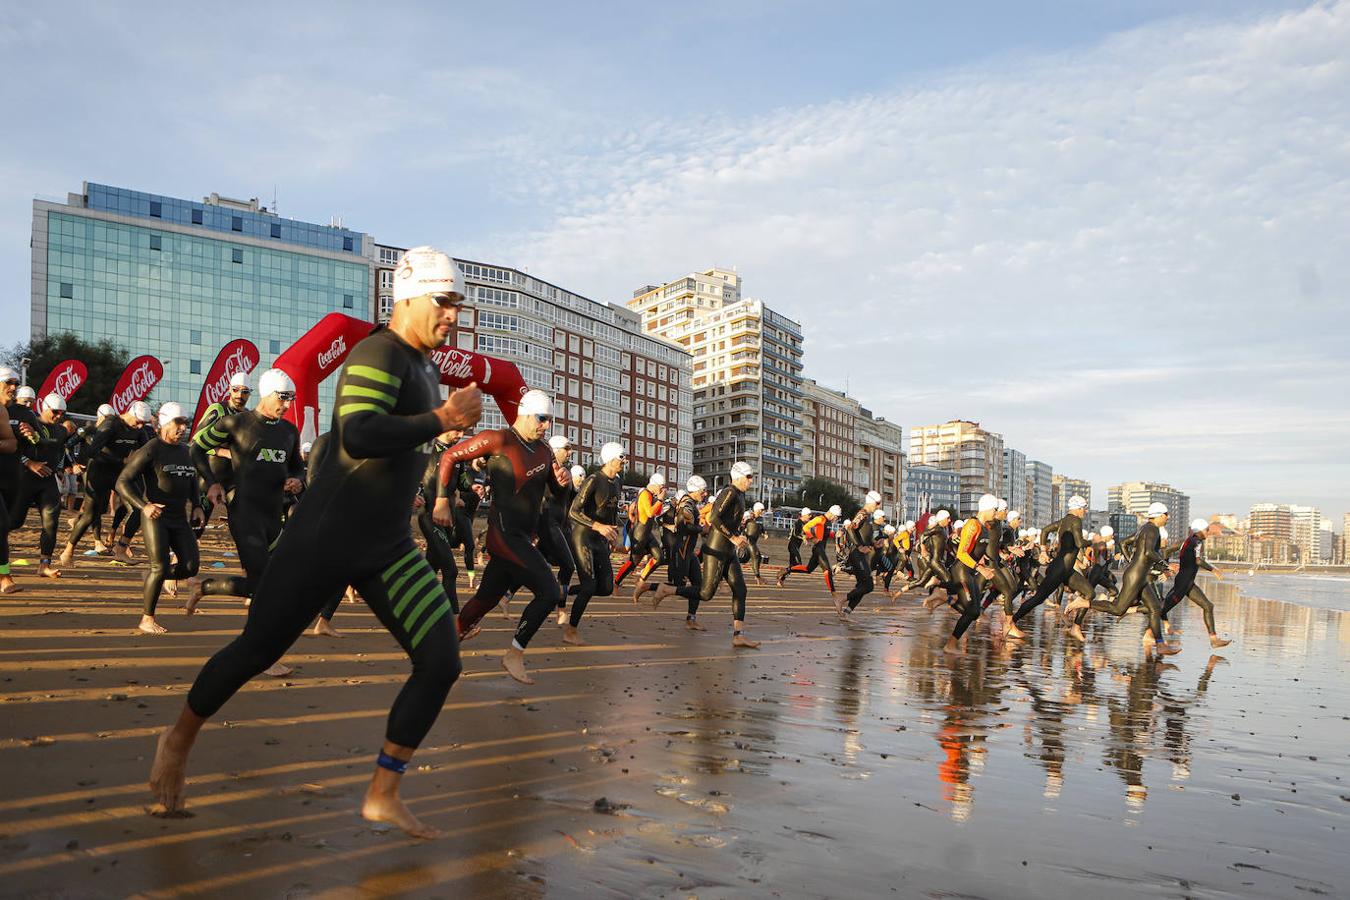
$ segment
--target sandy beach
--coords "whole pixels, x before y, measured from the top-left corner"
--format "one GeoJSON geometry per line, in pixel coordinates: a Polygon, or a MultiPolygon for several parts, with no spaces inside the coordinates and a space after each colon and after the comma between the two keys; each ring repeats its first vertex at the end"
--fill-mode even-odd
{"type": "MultiPolygon", "coordinates": [[[[134,634],[141,570],[83,557],[59,582],[39,585],[31,569],[15,568],[26,592],[0,598],[0,894],[18,896],[160,896],[811,897],[946,896],[983,897],[1296,897],[1350,894],[1347,831],[1350,827],[1350,613],[1242,596],[1231,583],[1205,582],[1231,646],[1212,656],[1195,608],[1180,607],[1184,652],[1162,663],[1144,658],[1138,618],[1092,619],[1085,648],[1068,640],[1050,612],[1032,623],[1026,643],[991,642],[988,613],[959,660],[941,655],[951,613],[925,613],[913,594],[892,605],[880,593],[866,599],[851,627],[838,623],[819,578],[794,578],[785,589],[751,586],[748,623],[763,650],[732,652],[725,594],[703,613],[707,634],[687,633],[678,601],[654,613],[623,595],[591,603],[580,648],[564,647],[549,623],[530,649],[536,687],[514,684],[497,665],[521,606],[489,618],[481,638],[466,646],[464,673],[404,786],[415,812],[449,835],[424,844],[365,825],[355,812],[407,661],[364,606],[343,604],[335,621],[345,638],[304,638],[287,658],[295,674],[251,683],[204,732],[190,771],[188,820],[147,817],[146,775],[157,729],[172,720],[199,665],[243,626],[243,607],[209,600],[192,619],[166,598],[160,638],[134,634]]],[[[214,529],[203,559],[231,564],[214,529]]],[[[15,557],[31,559],[30,532],[19,534],[15,557]]]]}

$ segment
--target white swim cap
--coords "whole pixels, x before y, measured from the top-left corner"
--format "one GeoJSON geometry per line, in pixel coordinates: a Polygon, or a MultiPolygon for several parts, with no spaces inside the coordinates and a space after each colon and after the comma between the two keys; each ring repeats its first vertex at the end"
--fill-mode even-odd
{"type": "Polygon", "coordinates": [[[895,526],[889,524],[884,526],[883,533],[888,536],[893,536],[896,532],[895,526]]]}
{"type": "Polygon", "coordinates": [[[756,513],[760,513],[765,511],[765,505],[761,502],[755,502],[751,510],[756,513]]]}
{"type": "Polygon", "coordinates": [[[100,419],[117,415],[114,407],[109,404],[101,404],[97,410],[97,417],[100,419]]]}
{"type": "Polygon", "coordinates": [[[733,480],[740,478],[749,478],[754,476],[754,471],[748,462],[736,462],[731,468],[729,477],[733,480]]]}
{"type": "Polygon", "coordinates": [[[868,492],[865,497],[865,502],[872,504],[880,505],[882,501],[881,495],[877,492],[873,490],[868,492]]]}
{"type": "Polygon", "coordinates": [[[608,442],[601,447],[600,456],[602,465],[605,465],[613,461],[627,456],[625,448],[620,444],[616,442],[608,442]]]}
{"type": "Polygon", "coordinates": [[[979,498],[978,505],[978,512],[997,511],[999,503],[998,498],[991,494],[984,494],[979,498]]]}
{"type": "Polygon", "coordinates": [[[1075,495],[1068,500],[1067,507],[1069,510],[1080,509],[1086,509],[1088,505],[1087,501],[1081,496],[1075,495]]]}
{"type": "Polygon", "coordinates": [[[248,373],[240,371],[231,376],[229,383],[229,388],[250,388],[249,376],[248,373]]]}
{"type": "Polygon", "coordinates": [[[64,412],[67,408],[67,404],[65,398],[58,393],[53,392],[44,397],[42,403],[42,408],[51,410],[64,412]]]}
{"type": "Polygon", "coordinates": [[[312,450],[313,446],[312,442],[305,441],[300,446],[300,451],[302,455],[308,455],[312,450]]]}
{"type": "Polygon", "coordinates": [[[148,403],[144,401],[135,401],[131,406],[130,410],[137,420],[142,423],[149,423],[153,417],[152,411],[148,403]]]}
{"type": "Polygon", "coordinates": [[[526,392],[522,397],[518,406],[518,415],[529,415],[537,417],[548,417],[552,415],[552,406],[549,396],[540,390],[534,389],[526,392]]]}
{"type": "Polygon", "coordinates": [[[570,448],[570,441],[565,435],[559,434],[555,434],[549,438],[549,446],[554,450],[563,450],[570,448]]]}
{"type": "Polygon", "coordinates": [[[809,508],[803,507],[800,513],[800,518],[807,518],[811,517],[813,513],[809,508]]]}
{"type": "Polygon", "coordinates": [[[1010,510],[1007,516],[1007,522],[1015,522],[1020,521],[1021,517],[1020,511],[1014,510],[1010,510]]]}
{"type": "Polygon", "coordinates": [[[1098,534],[1095,532],[1089,532],[1087,538],[1089,542],[1096,542],[1098,539],[1098,534]]]}
{"type": "Polygon", "coordinates": [[[944,509],[938,511],[933,517],[936,522],[940,524],[950,520],[950,513],[944,509]]]}
{"type": "Polygon", "coordinates": [[[743,521],[747,521],[753,518],[754,514],[752,510],[746,510],[743,514],[743,521]]]}
{"type": "Polygon", "coordinates": [[[22,380],[20,373],[11,367],[0,367],[0,383],[18,383],[22,380]]]}
{"type": "Polygon", "coordinates": [[[17,399],[22,400],[32,400],[36,399],[36,393],[35,389],[28,385],[24,385],[19,388],[17,392],[17,399]]]}
{"type": "Polygon", "coordinates": [[[908,531],[914,528],[916,524],[914,520],[906,520],[903,525],[904,530],[908,531]]]}
{"type": "Polygon", "coordinates": [[[659,472],[655,472],[650,475],[647,487],[652,488],[657,488],[664,487],[666,483],[665,475],[659,472]]]}
{"type": "Polygon", "coordinates": [[[964,525],[966,520],[962,519],[957,519],[953,524],[954,529],[958,531],[962,529],[964,525]]]}
{"type": "Polygon", "coordinates": [[[1159,516],[1168,515],[1168,508],[1165,503],[1158,502],[1154,502],[1147,508],[1147,517],[1151,519],[1159,516]]]}
{"type": "Polygon", "coordinates": [[[1103,539],[1110,539],[1114,535],[1114,531],[1113,527],[1109,525],[1106,525],[1102,527],[1100,534],[1103,539]]]}
{"type": "Polygon", "coordinates": [[[445,294],[458,295],[457,301],[462,303],[468,295],[463,276],[454,262],[449,256],[429,246],[424,245],[407,250],[399,260],[394,273],[393,298],[395,303],[428,294],[445,294]]]}
{"type": "Polygon", "coordinates": [[[838,505],[832,505],[827,512],[828,516],[836,518],[840,517],[842,514],[842,508],[838,505]]]}
{"type": "Polygon", "coordinates": [[[1028,529],[1018,529],[1018,539],[1024,539],[1029,536],[1030,530],[1028,529]]]}
{"type": "Polygon", "coordinates": [[[873,512],[872,518],[874,522],[883,522],[885,519],[885,514],[883,510],[878,510],[873,512]]]}
{"type": "Polygon", "coordinates": [[[1197,518],[1191,522],[1191,530],[1195,532],[1202,532],[1207,530],[1209,526],[1209,521],[1202,518],[1197,518]]]}
{"type": "Polygon", "coordinates": [[[998,499],[997,511],[1007,511],[1009,507],[1006,499],[998,499]]]}
{"type": "Polygon", "coordinates": [[[570,474],[573,479],[584,478],[586,475],[585,469],[580,465],[573,465],[570,470],[570,474]]]}
{"type": "Polygon", "coordinates": [[[283,370],[272,368],[262,374],[259,381],[259,393],[264,397],[280,393],[295,393],[296,389],[294,382],[283,370]]]}
{"type": "Polygon", "coordinates": [[[161,427],[180,420],[186,424],[189,419],[179,403],[173,402],[166,402],[160,407],[158,415],[159,423],[161,427]]]}
{"type": "Polygon", "coordinates": [[[700,476],[694,475],[689,478],[686,484],[687,492],[694,493],[707,490],[707,482],[700,476]]]}

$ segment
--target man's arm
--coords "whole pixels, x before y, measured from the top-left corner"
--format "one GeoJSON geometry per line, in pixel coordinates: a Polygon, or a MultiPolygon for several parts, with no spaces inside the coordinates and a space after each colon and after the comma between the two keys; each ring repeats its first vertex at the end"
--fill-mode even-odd
{"type": "Polygon", "coordinates": [[[598,473],[587,476],[568,510],[568,518],[572,523],[587,528],[593,528],[597,521],[586,513],[587,507],[592,504],[597,482],[600,476],[598,473]]]}
{"type": "Polygon", "coordinates": [[[456,463],[488,456],[500,450],[503,444],[504,432],[494,430],[479,433],[463,440],[446,450],[441,456],[438,473],[438,481],[444,485],[448,485],[456,463]]]}
{"type": "Polygon", "coordinates": [[[131,454],[124,466],[115,484],[116,491],[127,503],[137,510],[142,510],[147,504],[144,487],[143,475],[152,465],[152,445],[146,444],[131,454]]]}

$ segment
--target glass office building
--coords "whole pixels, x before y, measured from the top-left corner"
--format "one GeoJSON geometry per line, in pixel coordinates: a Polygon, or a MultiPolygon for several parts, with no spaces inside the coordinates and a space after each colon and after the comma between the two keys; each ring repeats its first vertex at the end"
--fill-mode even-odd
{"type": "MultiPolygon", "coordinates": [[[[255,376],[323,316],[334,311],[372,320],[373,242],[363,233],[279,217],[254,201],[235,201],[214,194],[199,202],[86,183],[81,194],[70,194],[66,203],[35,200],[32,239],[32,337],[70,332],[89,342],[108,337],[133,356],[149,353],[166,362],[164,382],[154,391],[154,400],[196,404],[204,379],[221,347],[236,338],[247,338],[257,346],[261,357],[255,376]]],[[[336,381],[329,379],[320,391],[321,421],[326,422],[336,381]]]]}

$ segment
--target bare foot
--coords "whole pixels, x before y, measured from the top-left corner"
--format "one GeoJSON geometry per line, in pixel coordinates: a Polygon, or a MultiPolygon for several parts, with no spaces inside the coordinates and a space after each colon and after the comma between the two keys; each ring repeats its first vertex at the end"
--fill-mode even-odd
{"type": "Polygon", "coordinates": [[[831,595],[836,612],[837,617],[844,621],[845,616],[844,609],[845,600],[837,595],[831,595]]]}
{"type": "Polygon", "coordinates": [[[1231,639],[1222,639],[1215,635],[1210,635],[1211,648],[1221,648],[1227,646],[1232,643],[1231,639]]]}
{"type": "Polygon", "coordinates": [[[459,639],[460,643],[468,642],[478,636],[481,632],[481,626],[475,625],[466,632],[459,635],[459,639]]]}
{"type": "Polygon", "coordinates": [[[24,590],[14,582],[12,578],[6,577],[0,580],[0,595],[17,593],[24,590]]]}
{"type": "Polygon", "coordinates": [[[734,634],[732,641],[732,647],[750,649],[759,649],[762,644],[758,641],[753,641],[747,638],[742,634],[734,634]]]}
{"type": "Polygon", "coordinates": [[[687,617],[685,621],[685,626],[687,630],[701,632],[707,629],[699,623],[695,618],[689,618],[687,617]]]}
{"type": "Polygon", "coordinates": [[[104,554],[108,552],[108,548],[106,544],[100,540],[95,539],[93,548],[97,554],[104,554]]]}
{"type": "Polygon", "coordinates": [[[1064,610],[1066,615],[1071,614],[1081,609],[1089,608],[1091,604],[1088,600],[1079,596],[1075,596],[1067,605],[1064,610]]]}
{"type": "Polygon", "coordinates": [[[501,665],[512,678],[520,683],[529,685],[535,683],[526,670],[524,658],[524,652],[513,647],[509,647],[501,658],[501,665]]]}
{"type": "Polygon", "coordinates": [[[960,655],[962,652],[959,642],[955,637],[950,637],[943,647],[943,651],[945,654],[956,655],[960,655]]]}
{"type": "Polygon", "coordinates": [[[666,584],[662,584],[657,586],[652,598],[652,609],[656,611],[662,601],[675,594],[676,590],[672,585],[666,584]]]}
{"type": "Polygon", "coordinates": [[[556,615],[556,621],[559,626],[566,626],[569,622],[569,616],[565,608],[558,608],[556,615]]]}
{"type": "Polygon", "coordinates": [[[367,821],[395,826],[411,837],[424,840],[436,839],[442,836],[442,832],[436,828],[426,825],[414,816],[397,794],[378,794],[368,791],[363,801],[360,815],[367,821]]]}
{"type": "Polygon", "coordinates": [[[946,601],[947,597],[945,590],[942,592],[934,591],[924,600],[923,605],[927,611],[932,612],[946,601]]]}
{"type": "Polygon", "coordinates": [[[1141,642],[1146,646],[1151,645],[1157,642],[1157,640],[1151,628],[1146,629],[1141,637],[1141,642]]]}
{"type": "Polygon", "coordinates": [[[182,813],[185,787],[185,768],[188,750],[171,746],[169,740],[172,728],[165,728],[159,738],[148,785],[157,804],[150,810],[152,815],[171,816],[182,813]]]}
{"type": "Polygon", "coordinates": [[[172,597],[176,597],[178,592],[178,583],[174,580],[167,580],[164,582],[163,589],[165,594],[172,597]]]}
{"type": "Polygon", "coordinates": [[[74,547],[68,543],[57,558],[58,563],[64,567],[70,567],[73,563],[74,551],[74,547]]]}
{"type": "Polygon", "coordinates": [[[113,559],[124,564],[130,565],[132,561],[129,549],[127,546],[119,543],[114,546],[112,553],[113,559]]]}
{"type": "Polygon", "coordinates": [[[264,670],[263,674],[273,677],[283,677],[292,673],[292,668],[279,662],[264,670]]]}
{"type": "Polygon", "coordinates": [[[202,587],[202,578],[195,577],[188,580],[188,597],[185,603],[185,614],[190,616],[194,614],[203,596],[202,587]]]}
{"type": "Polygon", "coordinates": [[[657,590],[658,586],[645,582],[640,582],[634,587],[633,596],[633,604],[639,603],[644,593],[657,590]]]}
{"type": "Polygon", "coordinates": [[[1163,642],[1165,643],[1159,643],[1154,647],[1161,655],[1174,655],[1181,652],[1182,647],[1163,642]]]}
{"type": "Polygon", "coordinates": [[[788,573],[786,569],[781,571],[777,577],[776,583],[779,588],[783,587],[785,583],[788,573]]]}
{"type": "Polygon", "coordinates": [[[501,606],[502,613],[504,617],[509,619],[511,618],[510,607],[510,603],[513,597],[510,593],[502,597],[501,606]]]}
{"type": "Polygon", "coordinates": [[[153,616],[143,616],[137,629],[143,633],[154,635],[167,633],[167,629],[160,625],[153,616]]]}
{"type": "MultiPolygon", "coordinates": [[[[360,602],[359,596],[353,587],[349,586],[344,593],[344,600],[349,603],[356,604],[360,602]]],[[[472,582],[469,586],[472,587],[472,582]]]]}
{"type": "Polygon", "coordinates": [[[566,623],[563,630],[562,637],[563,642],[574,645],[584,645],[585,642],[580,638],[577,628],[566,623]]]}
{"type": "Polygon", "coordinates": [[[1026,637],[1025,633],[1010,619],[1006,631],[1006,637],[1020,640],[1026,637]]]}
{"type": "Polygon", "coordinates": [[[337,638],[344,636],[333,626],[329,620],[320,617],[316,622],[311,633],[315,636],[325,636],[337,638]]]}
{"type": "Polygon", "coordinates": [[[53,579],[57,579],[61,577],[60,570],[49,564],[40,565],[38,572],[39,576],[53,579]]]}
{"type": "Polygon", "coordinates": [[[1081,643],[1085,642],[1085,637],[1080,626],[1075,623],[1070,625],[1068,632],[1073,638],[1081,643]]]}

